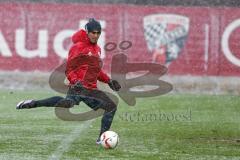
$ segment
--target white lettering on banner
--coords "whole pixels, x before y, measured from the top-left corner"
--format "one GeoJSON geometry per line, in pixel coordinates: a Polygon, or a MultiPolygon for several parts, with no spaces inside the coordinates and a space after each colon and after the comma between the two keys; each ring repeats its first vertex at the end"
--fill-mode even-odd
{"type": "Polygon", "coordinates": [[[3,35],[1,31],[0,32],[0,54],[4,57],[11,57],[12,55],[12,54],[9,48],[8,44],[3,35]]]}
{"type": "Polygon", "coordinates": [[[234,21],[227,26],[223,34],[221,42],[222,49],[224,54],[229,61],[235,65],[240,67],[240,59],[239,59],[235,56],[234,55],[230,50],[229,45],[229,38],[232,33],[236,28],[240,26],[240,19],[238,19],[234,21]]]}
{"type": "MultiPolygon", "coordinates": [[[[63,44],[65,39],[69,38],[77,31],[73,30],[63,30],[58,33],[57,34],[54,39],[53,47],[56,54],[62,58],[66,58],[68,54],[68,49],[70,48],[65,49],[63,44]]],[[[99,39],[99,44],[102,49],[105,43],[105,32],[102,31],[101,35],[99,39]]],[[[85,25],[88,21],[86,20],[80,20],[79,24],[79,28],[82,29],[84,29],[85,25]]],[[[106,24],[106,22],[104,21],[100,21],[103,30],[105,28],[106,24]]],[[[104,50],[102,50],[101,59],[105,58],[105,54],[104,50]]]]}
{"type": "Polygon", "coordinates": [[[48,31],[46,30],[39,30],[38,33],[38,49],[32,50],[28,50],[24,47],[26,47],[25,43],[26,41],[26,34],[24,29],[17,29],[16,32],[15,42],[15,46],[17,54],[25,58],[31,58],[38,57],[43,58],[47,57],[47,55],[48,47],[47,49],[48,43],[48,31]]]}
{"type": "MultiPolygon", "coordinates": [[[[15,36],[15,47],[16,53],[20,56],[24,58],[33,58],[37,57],[44,58],[48,57],[48,47],[49,43],[48,38],[49,38],[48,31],[46,30],[39,30],[38,33],[37,49],[32,50],[28,50],[26,47],[26,33],[25,29],[16,29],[15,36]]],[[[55,52],[58,56],[62,58],[66,58],[68,54],[68,52],[70,45],[68,48],[64,48],[64,40],[71,37],[76,31],[77,30],[73,30],[65,29],[67,30],[63,30],[59,31],[53,39],[53,48],[55,52]]],[[[0,54],[4,57],[11,57],[13,56],[10,49],[8,44],[3,35],[1,31],[0,32],[0,54]]],[[[100,21],[102,28],[102,32],[100,37],[98,43],[101,48],[104,48],[105,40],[105,32],[103,31],[106,26],[106,22],[104,21],[100,21]]],[[[85,20],[80,20],[79,25],[80,28],[84,28],[85,24],[89,21],[85,20]]],[[[104,59],[105,57],[105,53],[103,49],[101,53],[101,58],[104,59]]]]}
{"type": "Polygon", "coordinates": [[[68,50],[64,49],[64,40],[72,36],[76,31],[74,30],[63,30],[59,32],[57,32],[59,33],[55,36],[53,46],[55,53],[62,58],[66,58],[68,54],[68,50]]]}

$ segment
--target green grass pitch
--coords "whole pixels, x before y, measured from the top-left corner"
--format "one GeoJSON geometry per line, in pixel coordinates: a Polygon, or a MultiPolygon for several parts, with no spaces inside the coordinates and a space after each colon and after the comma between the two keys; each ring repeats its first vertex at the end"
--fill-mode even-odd
{"type": "MultiPolygon", "coordinates": [[[[29,98],[38,99],[52,96],[58,94],[52,92],[36,91],[15,91],[6,90],[0,92],[0,160],[10,160],[14,159],[23,160],[51,160],[55,159],[68,160],[91,159],[114,160],[128,159],[137,160],[147,159],[149,160],[168,159],[172,160],[185,159],[193,160],[198,159],[212,159],[216,160],[235,159],[240,159],[240,100],[239,96],[235,96],[223,95],[219,96],[199,95],[183,95],[171,94],[157,97],[137,99],[137,104],[133,107],[127,105],[121,100],[111,129],[119,134],[120,142],[116,149],[110,150],[106,150],[95,144],[99,130],[101,118],[83,122],[69,122],[58,119],[54,112],[54,108],[41,108],[25,110],[16,110],[15,107],[18,101],[29,98]]],[[[72,109],[73,114],[88,110],[86,106],[81,104],[72,109]]]]}

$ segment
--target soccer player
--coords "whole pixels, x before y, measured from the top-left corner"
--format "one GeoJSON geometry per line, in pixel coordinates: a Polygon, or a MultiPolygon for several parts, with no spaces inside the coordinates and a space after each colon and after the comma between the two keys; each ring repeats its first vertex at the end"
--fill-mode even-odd
{"type": "Polygon", "coordinates": [[[101,128],[100,133],[96,142],[98,145],[100,142],[100,137],[102,133],[110,129],[115,113],[117,109],[117,105],[102,91],[97,89],[97,80],[101,81],[108,84],[111,89],[115,91],[119,91],[121,87],[119,83],[115,80],[110,79],[108,75],[102,71],[102,61],[100,58],[101,50],[97,43],[98,40],[101,33],[101,26],[99,22],[94,19],[89,19],[88,23],[85,26],[85,30],[81,30],[75,33],[72,37],[73,44],[69,51],[66,68],[66,76],[69,81],[69,88],[67,94],[65,98],[58,96],[48,98],[41,100],[25,100],[18,103],[16,109],[27,109],[39,107],[59,107],[70,108],[78,104],[82,101],[86,104],[91,108],[95,110],[101,108],[105,110],[101,122],[101,128]]]}

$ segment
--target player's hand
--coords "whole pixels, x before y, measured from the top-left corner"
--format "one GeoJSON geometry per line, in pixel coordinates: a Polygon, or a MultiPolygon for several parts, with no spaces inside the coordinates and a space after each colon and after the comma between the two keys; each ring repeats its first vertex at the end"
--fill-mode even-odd
{"type": "Polygon", "coordinates": [[[111,89],[115,91],[119,91],[121,89],[121,85],[117,82],[119,81],[114,80],[110,80],[110,82],[108,84],[111,89]]]}
{"type": "Polygon", "coordinates": [[[84,88],[80,81],[77,81],[70,87],[75,90],[80,90],[84,89],[84,88]]]}

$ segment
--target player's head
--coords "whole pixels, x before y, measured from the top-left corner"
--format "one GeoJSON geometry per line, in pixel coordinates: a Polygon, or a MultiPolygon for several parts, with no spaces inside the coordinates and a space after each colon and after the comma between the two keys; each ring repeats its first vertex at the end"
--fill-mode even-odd
{"type": "Polygon", "coordinates": [[[91,18],[85,26],[85,30],[87,31],[88,35],[89,38],[91,43],[96,44],[98,40],[101,33],[101,27],[100,23],[93,18],[91,18]]]}

